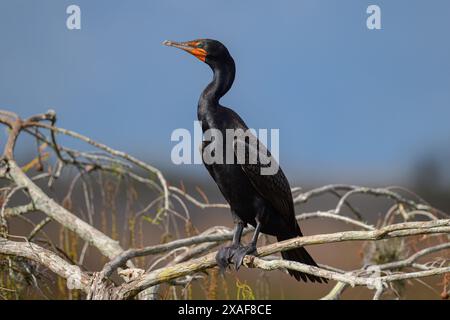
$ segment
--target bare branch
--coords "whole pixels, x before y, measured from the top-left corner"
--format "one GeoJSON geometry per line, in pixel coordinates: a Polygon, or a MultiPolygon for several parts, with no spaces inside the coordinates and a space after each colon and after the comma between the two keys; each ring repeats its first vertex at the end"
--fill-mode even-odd
{"type": "Polygon", "coordinates": [[[43,123],[29,122],[26,126],[33,126],[45,128],[49,130],[63,134],[78,139],[87,143],[108,153],[113,155],[127,160],[141,168],[150,172],[156,175],[160,182],[164,191],[164,209],[167,210],[169,209],[169,193],[167,183],[161,171],[150,165],[124,152],[116,150],[108,146],[101,143],[95,141],[90,138],[80,134],[73,131],[44,124],[43,123]]]}
{"type": "Polygon", "coordinates": [[[30,242],[18,242],[7,240],[3,238],[0,238],[0,253],[6,255],[11,255],[23,257],[39,263],[43,265],[58,275],[67,280],[68,289],[79,289],[88,292],[88,288],[90,281],[90,277],[86,274],[77,266],[72,265],[54,253],[35,244],[30,242]]]}
{"type": "Polygon", "coordinates": [[[123,250],[118,243],[107,236],[89,224],[80,219],[50,198],[24,174],[18,165],[11,159],[8,163],[8,177],[19,187],[27,190],[36,210],[43,212],[56,221],[65,227],[79,235],[83,239],[96,247],[107,257],[112,258],[120,254],[123,250]]]}
{"type": "Polygon", "coordinates": [[[372,226],[357,220],[353,219],[340,215],[336,214],[332,212],[328,212],[316,211],[318,212],[305,213],[299,214],[296,216],[297,220],[304,220],[312,218],[327,218],[336,220],[340,221],[360,227],[367,230],[374,230],[376,229],[372,226]]]}
{"type": "MultiPolygon", "coordinates": [[[[258,248],[257,256],[262,257],[278,252],[309,245],[359,240],[376,240],[417,235],[422,234],[431,234],[450,233],[450,219],[427,222],[410,222],[391,225],[385,227],[378,230],[368,231],[351,231],[320,235],[306,236],[299,238],[295,238],[275,243],[264,247],[258,248]]],[[[215,253],[211,253],[203,257],[186,262],[163,268],[145,274],[136,280],[120,287],[117,294],[122,298],[130,298],[137,294],[141,291],[151,286],[216,266],[215,253]]],[[[303,271],[307,270],[315,275],[338,281],[346,282],[346,279],[328,271],[323,271],[311,266],[305,266],[303,271]]],[[[284,269],[289,265],[297,267],[297,264],[293,265],[291,261],[282,260],[282,265],[284,269]]],[[[370,282],[359,280],[355,284],[366,285],[370,282]]],[[[245,259],[252,259],[248,255],[245,259]]]]}
{"type": "Polygon", "coordinates": [[[29,204],[19,206],[10,208],[5,208],[4,214],[6,218],[9,218],[32,212],[36,211],[36,210],[33,203],[29,203],[29,204]]]}

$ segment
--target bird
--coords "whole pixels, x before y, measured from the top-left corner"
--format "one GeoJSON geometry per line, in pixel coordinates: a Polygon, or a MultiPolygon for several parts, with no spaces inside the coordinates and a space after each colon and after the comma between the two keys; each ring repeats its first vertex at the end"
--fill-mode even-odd
{"type": "MultiPolygon", "coordinates": [[[[258,158],[257,163],[245,163],[245,161],[230,163],[209,163],[202,156],[206,168],[230,206],[234,227],[233,236],[231,245],[220,248],[216,256],[216,261],[222,272],[230,265],[234,264],[237,271],[241,265],[246,255],[253,255],[257,253],[257,241],[260,233],[274,236],[280,241],[303,236],[295,216],[294,205],[290,185],[285,175],[279,166],[275,174],[262,175],[260,169],[264,166],[258,158]],[[249,244],[243,246],[241,239],[244,228],[250,225],[254,227],[254,233],[249,244]]],[[[228,129],[248,131],[248,127],[239,115],[233,109],[220,105],[220,100],[231,88],[235,78],[236,70],[235,61],[224,44],[217,40],[209,39],[198,39],[193,41],[180,42],[165,40],[164,45],[181,49],[191,54],[209,66],[213,73],[213,79],[202,92],[198,101],[197,116],[204,134],[209,129],[219,130],[225,138],[228,129]]],[[[301,247],[281,252],[283,259],[299,262],[317,267],[316,263],[304,247],[301,247]]],[[[325,278],[289,269],[289,274],[299,281],[328,282],[325,278]]],[[[240,143],[247,146],[245,154],[246,160],[250,152],[249,141],[244,138],[240,143]]],[[[203,141],[201,147],[203,151],[208,147],[211,141],[203,141]]],[[[235,139],[232,144],[236,147],[237,143],[235,139]]],[[[265,147],[257,140],[259,146],[265,147]]],[[[275,161],[272,156],[270,161],[275,161]]]]}

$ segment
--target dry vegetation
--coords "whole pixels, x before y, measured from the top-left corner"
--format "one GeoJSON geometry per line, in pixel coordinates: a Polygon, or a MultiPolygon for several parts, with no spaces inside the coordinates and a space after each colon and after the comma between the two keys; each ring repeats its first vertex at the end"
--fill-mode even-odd
{"type": "MultiPolygon", "coordinates": [[[[236,296],[216,267],[214,256],[218,246],[231,239],[231,230],[221,226],[214,226],[206,230],[199,230],[192,221],[190,208],[195,207],[206,211],[228,209],[227,204],[212,204],[200,189],[194,198],[192,191],[170,185],[158,169],[126,153],[111,148],[78,133],[55,126],[56,115],[53,111],[23,119],[9,111],[0,111],[0,123],[6,127],[8,135],[0,161],[0,299],[17,299],[29,297],[41,297],[79,299],[188,299],[193,297],[193,285],[198,283],[201,290],[196,297],[209,299],[226,298],[253,299],[256,293],[247,283],[236,281],[236,296]],[[16,143],[21,135],[30,135],[36,142],[35,154],[29,163],[19,166],[14,153],[16,143]],[[144,223],[160,230],[162,235],[158,242],[146,247],[144,242],[144,223]],[[10,224],[19,220],[31,225],[31,231],[23,234],[10,233],[10,224]],[[95,249],[100,257],[100,269],[92,268],[85,257],[95,249]],[[84,152],[70,148],[68,138],[85,143],[84,152]],[[46,232],[49,224],[59,231],[51,235],[46,232]],[[59,180],[71,182],[59,185],[59,180]]],[[[327,211],[300,212],[297,216],[298,220],[313,219],[331,219],[346,223],[353,230],[297,238],[275,243],[260,240],[257,257],[247,256],[243,264],[248,268],[257,268],[262,270],[293,269],[327,278],[333,283],[332,290],[322,299],[339,299],[344,290],[351,290],[355,286],[362,286],[373,292],[373,298],[401,298],[405,287],[426,277],[439,277],[442,281],[436,289],[444,299],[448,297],[450,268],[448,256],[449,250],[450,219],[448,215],[434,208],[416,195],[401,188],[370,188],[347,185],[328,185],[305,192],[298,188],[292,190],[296,205],[330,194],[336,196],[336,206],[327,211]],[[363,241],[361,268],[353,270],[342,270],[333,266],[321,265],[317,268],[294,262],[281,260],[276,253],[294,247],[335,243],[346,241],[363,241]],[[380,198],[392,205],[376,225],[367,224],[365,213],[356,209],[351,203],[355,195],[380,198]]],[[[267,296],[268,289],[264,278],[265,270],[260,278],[259,298],[267,296]]]]}

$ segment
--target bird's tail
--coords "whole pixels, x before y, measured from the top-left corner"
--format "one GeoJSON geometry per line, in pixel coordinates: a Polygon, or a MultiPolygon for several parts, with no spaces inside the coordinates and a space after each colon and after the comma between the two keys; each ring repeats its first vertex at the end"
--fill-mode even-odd
{"type": "MultiPolygon", "coordinates": [[[[316,263],[306,250],[305,248],[301,247],[294,249],[290,250],[281,252],[283,259],[302,263],[317,267],[316,263]]],[[[294,277],[298,281],[304,280],[303,281],[307,282],[308,280],[312,282],[327,283],[327,279],[320,277],[308,274],[293,270],[288,270],[289,274],[294,277]]],[[[280,241],[286,240],[298,236],[287,236],[283,235],[281,236],[277,236],[277,240],[280,241]]],[[[299,235],[302,235],[299,229],[298,231],[299,235]]]]}

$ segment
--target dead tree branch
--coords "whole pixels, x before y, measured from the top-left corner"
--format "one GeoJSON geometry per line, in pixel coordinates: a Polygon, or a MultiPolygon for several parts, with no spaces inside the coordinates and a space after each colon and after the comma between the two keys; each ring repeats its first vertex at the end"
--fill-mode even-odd
{"type": "MultiPolygon", "coordinates": [[[[23,119],[10,111],[0,111],[0,123],[9,128],[8,136],[0,161],[0,179],[3,183],[0,188],[1,212],[0,257],[20,257],[40,264],[66,280],[69,289],[81,289],[88,299],[129,299],[137,296],[156,297],[159,285],[165,283],[171,286],[186,286],[205,277],[201,272],[216,266],[215,249],[219,244],[231,240],[232,234],[228,228],[216,226],[200,233],[192,223],[189,205],[203,210],[230,209],[227,203],[210,203],[203,191],[197,190],[203,200],[197,199],[182,188],[170,186],[160,170],[122,151],[117,150],[76,132],[55,126],[56,113],[52,111],[23,119]],[[105,231],[106,220],[101,227],[95,226],[93,216],[96,210],[92,181],[99,183],[104,205],[109,209],[102,209],[102,219],[112,215],[118,209],[113,205],[119,191],[118,184],[127,181],[142,184],[146,190],[143,205],[133,207],[128,204],[126,213],[131,242],[126,251],[116,238],[105,231]],[[84,244],[79,257],[74,259],[51,243],[47,249],[37,244],[39,235],[45,234],[42,230],[51,220],[73,232],[84,244]],[[45,180],[51,188],[66,167],[74,167],[77,172],[62,203],[51,197],[37,183],[45,180]],[[37,140],[38,146],[37,158],[21,168],[15,158],[14,151],[18,138],[23,133],[37,140]],[[73,261],[83,264],[89,244],[98,249],[107,260],[101,271],[88,273],[73,261]],[[161,243],[145,246],[143,240],[137,242],[136,229],[142,238],[142,223],[143,217],[167,236],[161,243]],[[17,218],[25,219],[35,226],[24,241],[12,241],[7,224],[17,218]],[[82,189],[85,208],[83,219],[76,214],[71,201],[77,182],[82,189]],[[63,135],[87,144],[96,151],[79,151],[58,143],[58,135],[63,135]],[[36,224],[24,217],[40,211],[47,216],[36,224]],[[17,192],[27,197],[25,204],[12,204],[17,192]],[[106,186],[102,175],[116,176],[116,184],[106,186]],[[150,269],[140,258],[154,256],[150,269]],[[116,271],[123,281],[116,283],[111,280],[116,271]],[[53,155],[40,155],[48,147],[53,155]],[[184,226],[186,236],[181,236],[180,226],[184,226]],[[100,174],[96,179],[89,180],[94,173],[100,174]],[[55,167],[47,164],[52,160],[56,162],[55,167]],[[46,164],[47,172],[41,172],[46,164]],[[37,173],[33,177],[33,167],[37,173]]],[[[443,275],[450,272],[449,259],[442,257],[434,261],[420,262],[424,257],[449,250],[450,221],[447,214],[434,208],[419,197],[402,188],[372,188],[350,185],[337,184],[325,186],[304,192],[299,188],[292,189],[295,204],[299,207],[309,200],[329,194],[338,199],[332,209],[298,213],[297,220],[328,219],[341,222],[356,230],[306,236],[260,246],[256,256],[245,256],[244,263],[245,267],[269,271],[291,269],[337,281],[337,285],[322,299],[338,299],[346,288],[364,286],[374,291],[374,300],[384,297],[390,286],[397,281],[443,275]],[[403,245],[415,236],[428,237],[424,248],[416,249],[407,257],[404,252],[388,262],[373,262],[358,269],[347,271],[325,266],[314,267],[291,261],[281,260],[273,256],[280,252],[304,246],[356,241],[378,244],[389,239],[400,239],[403,245]],[[370,224],[365,220],[366,213],[355,208],[353,202],[355,195],[381,198],[392,206],[378,226],[370,224]],[[374,268],[380,273],[375,275],[368,271],[374,268]]],[[[128,183],[126,190],[127,203],[140,197],[128,183]]],[[[252,227],[244,229],[244,235],[252,231],[252,227]]]]}

